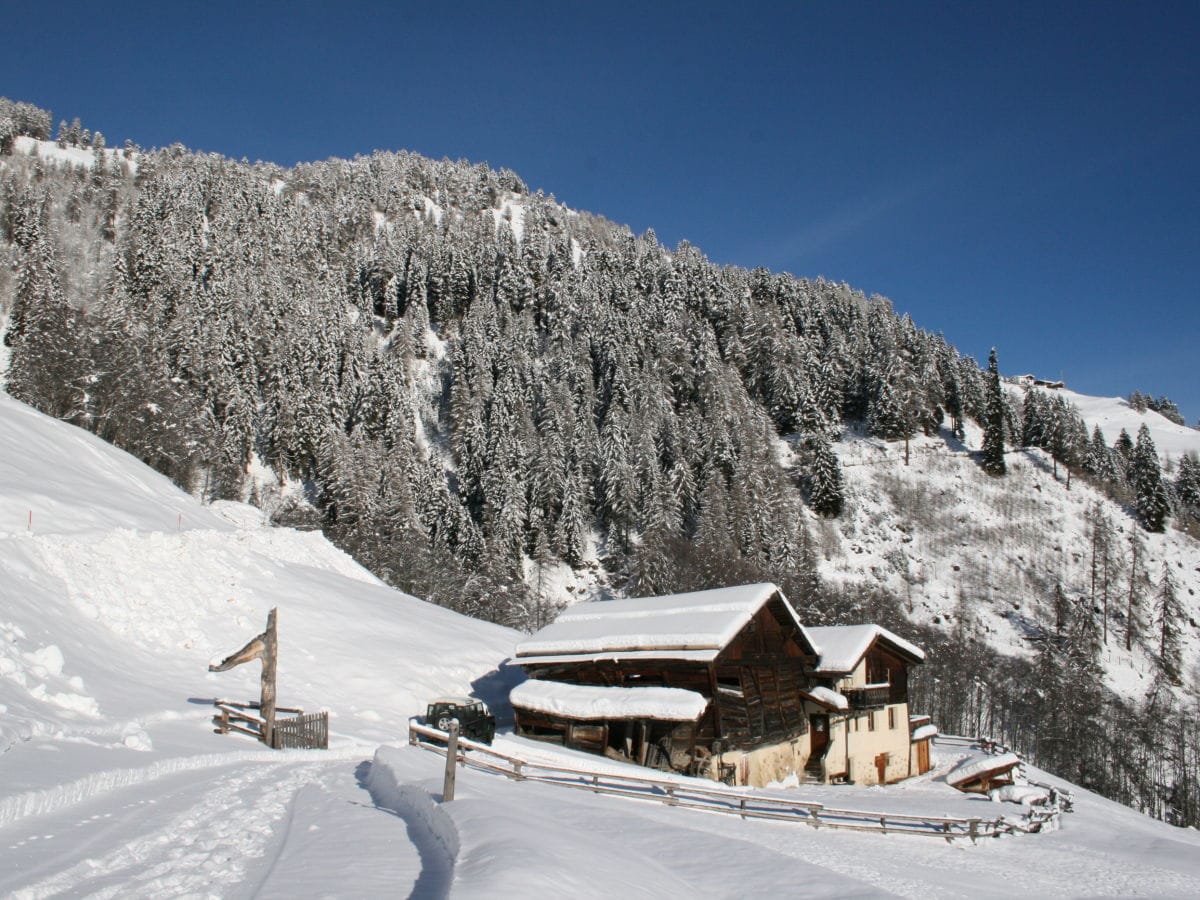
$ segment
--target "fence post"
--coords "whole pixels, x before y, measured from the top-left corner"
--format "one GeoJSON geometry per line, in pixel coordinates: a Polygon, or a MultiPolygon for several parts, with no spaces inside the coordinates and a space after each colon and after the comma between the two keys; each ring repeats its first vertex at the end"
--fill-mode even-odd
{"type": "Polygon", "coordinates": [[[443,791],[443,802],[449,802],[454,800],[459,727],[458,719],[453,719],[449,724],[446,754],[446,760],[443,791]]]}
{"type": "Polygon", "coordinates": [[[969,836],[973,844],[977,842],[979,821],[979,819],[974,818],[969,821],[969,836]]]}
{"type": "Polygon", "coordinates": [[[740,814],[743,819],[747,818],[746,817],[746,798],[742,797],[739,804],[740,808],[740,814]]]}
{"type": "Polygon", "coordinates": [[[525,780],[522,771],[522,760],[513,760],[513,774],[514,780],[525,780]]]}

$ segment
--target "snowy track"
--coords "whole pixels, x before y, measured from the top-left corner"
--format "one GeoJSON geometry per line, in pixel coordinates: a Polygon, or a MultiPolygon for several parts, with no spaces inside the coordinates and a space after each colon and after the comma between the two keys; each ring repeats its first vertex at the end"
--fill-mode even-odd
{"type": "MultiPolygon", "coordinates": [[[[25,818],[0,831],[0,844],[8,864],[0,876],[0,895],[29,899],[74,894],[101,897],[136,896],[295,896],[297,891],[310,894],[323,877],[333,892],[345,869],[330,863],[348,832],[356,836],[340,850],[346,864],[365,869],[382,893],[405,893],[403,885],[415,885],[424,872],[422,855],[405,820],[375,807],[356,770],[357,754],[341,759],[305,754],[299,759],[274,755],[250,761],[230,755],[222,764],[203,758],[177,761],[171,772],[150,766],[139,780],[121,772],[108,779],[106,789],[25,818]],[[319,843],[322,862],[314,865],[312,851],[319,843]]],[[[449,871],[435,873],[445,883],[449,871]]]]}

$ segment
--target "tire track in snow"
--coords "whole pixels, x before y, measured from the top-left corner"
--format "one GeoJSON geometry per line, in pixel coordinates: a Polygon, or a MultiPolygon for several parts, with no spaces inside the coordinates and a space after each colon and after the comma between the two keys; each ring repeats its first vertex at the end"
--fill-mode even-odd
{"type": "Polygon", "coordinates": [[[35,900],[65,893],[106,898],[136,896],[220,896],[245,880],[248,867],[265,854],[279,820],[285,817],[296,792],[329,769],[332,761],[297,763],[276,759],[273,764],[246,766],[224,777],[215,778],[199,802],[164,818],[161,826],[151,822],[152,830],[101,856],[84,859],[62,871],[14,891],[16,900],[35,900]]]}
{"type": "MultiPolygon", "coordinates": [[[[90,774],[74,781],[48,788],[16,795],[0,801],[0,829],[26,818],[56,812],[109,793],[144,784],[184,771],[202,770],[247,763],[265,765],[281,763],[281,756],[270,751],[255,750],[165,759],[145,767],[107,770],[90,774]]],[[[367,752],[362,748],[350,748],[340,751],[285,751],[288,763],[308,761],[330,761],[360,758],[367,752]]]]}

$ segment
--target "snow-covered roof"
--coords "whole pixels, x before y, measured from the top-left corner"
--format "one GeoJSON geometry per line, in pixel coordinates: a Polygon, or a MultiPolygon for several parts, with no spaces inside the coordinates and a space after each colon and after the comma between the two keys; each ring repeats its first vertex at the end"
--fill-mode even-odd
{"type": "Polygon", "coordinates": [[[824,686],[818,686],[800,692],[821,705],[838,710],[846,710],[850,707],[847,698],[843,695],[824,686]]]}
{"type": "Polygon", "coordinates": [[[1013,753],[1005,753],[998,755],[984,754],[966,758],[955,767],[946,777],[946,782],[951,785],[965,784],[978,779],[986,775],[1002,772],[1015,767],[1021,763],[1019,757],[1013,753]]]}
{"type": "Polygon", "coordinates": [[[912,733],[910,740],[914,742],[935,737],[938,733],[937,727],[931,724],[928,724],[917,727],[912,733]]]}
{"type": "Polygon", "coordinates": [[[810,641],[790,604],[774,584],[763,583],[657,597],[585,602],[564,610],[555,621],[516,646],[515,656],[518,663],[577,661],[582,659],[637,658],[711,660],[728,644],[765,603],[778,593],[793,622],[810,645],[810,641]]]}
{"type": "Polygon", "coordinates": [[[648,718],[673,721],[695,721],[708,707],[708,699],[696,692],[679,688],[661,687],[625,687],[578,685],[545,680],[531,679],[515,687],[510,693],[510,702],[515,707],[567,718],[588,720],[648,718]]]}
{"type": "Polygon", "coordinates": [[[881,638],[891,644],[899,651],[918,660],[924,660],[924,652],[914,645],[879,625],[868,625],[811,627],[806,632],[819,649],[819,659],[816,671],[822,673],[846,673],[852,671],[875,640],[881,638]]]}

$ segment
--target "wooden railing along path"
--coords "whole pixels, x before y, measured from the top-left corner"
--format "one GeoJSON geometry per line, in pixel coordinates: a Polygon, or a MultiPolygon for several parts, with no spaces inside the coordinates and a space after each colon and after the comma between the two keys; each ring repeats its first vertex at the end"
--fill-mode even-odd
{"type": "MultiPolygon", "coordinates": [[[[275,725],[271,732],[271,747],[275,749],[328,749],[328,711],[306,714],[300,708],[275,707],[275,725]]],[[[217,732],[224,733],[235,731],[263,741],[265,720],[259,713],[262,707],[256,702],[245,703],[218,699],[213,701],[217,713],[212,720],[217,732]]]]}
{"type": "MultiPolygon", "coordinates": [[[[459,765],[501,775],[513,780],[539,782],[578,790],[661,803],[665,805],[735,815],[742,818],[788,821],[813,827],[892,834],[926,835],[952,841],[958,838],[976,839],[1015,833],[1040,831],[1047,820],[1012,819],[1004,816],[963,818],[899,814],[837,808],[814,802],[763,796],[751,792],[704,787],[692,781],[672,781],[641,776],[598,772],[531,761],[494,750],[490,746],[459,737],[457,744],[459,765]]],[[[412,722],[409,737],[411,744],[445,755],[448,733],[412,722]]]]}

